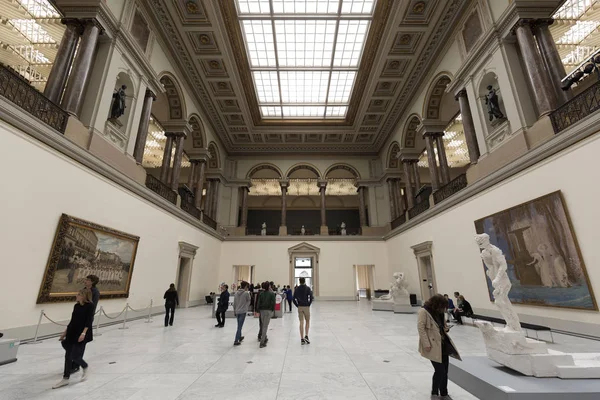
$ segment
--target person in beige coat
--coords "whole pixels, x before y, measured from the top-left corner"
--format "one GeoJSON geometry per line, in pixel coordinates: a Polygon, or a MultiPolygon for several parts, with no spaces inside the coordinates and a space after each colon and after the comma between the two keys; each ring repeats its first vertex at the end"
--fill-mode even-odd
{"type": "Polygon", "coordinates": [[[432,384],[431,399],[451,399],[448,393],[448,378],[449,356],[461,360],[460,356],[448,334],[449,329],[445,323],[445,313],[448,303],[444,296],[437,294],[430,298],[418,312],[418,320],[417,325],[419,336],[419,351],[422,356],[430,360],[435,370],[432,380],[432,384]]]}

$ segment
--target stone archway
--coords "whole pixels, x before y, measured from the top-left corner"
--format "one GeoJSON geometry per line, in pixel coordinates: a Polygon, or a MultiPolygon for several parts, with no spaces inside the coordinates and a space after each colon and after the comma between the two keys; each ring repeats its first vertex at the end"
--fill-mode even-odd
{"type": "Polygon", "coordinates": [[[299,244],[288,248],[289,262],[289,281],[293,283],[295,282],[295,260],[298,258],[310,258],[311,260],[312,273],[311,277],[313,282],[312,287],[313,295],[318,298],[319,294],[319,262],[320,248],[312,245],[306,242],[303,242],[299,244]]]}

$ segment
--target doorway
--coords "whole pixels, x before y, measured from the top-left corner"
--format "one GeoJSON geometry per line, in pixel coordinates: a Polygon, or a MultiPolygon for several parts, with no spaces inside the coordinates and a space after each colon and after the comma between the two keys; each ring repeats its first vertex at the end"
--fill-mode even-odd
{"type": "Polygon", "coordinates": [[[432,296],[437,293],[437,289],[432,250],[432,242],[428,241],[412,247],[417,261],[420,282],[421,296],[423,302],[432,296]]]}
{"type": "Polygon", "coordinates": [[[253,283],[255,265],[233,265],[233,283],[239,286],[242,281],[247,281],[245,282],[253,283]]]}
{"type": "Polygon", "coordinates": [[[355,285],[357,296],[357,300],[365,299],[370,301],[374,296],[374,265],[354,265],[355,285]]]}
{"type": "Polygon", "coordinates": [[[178,265],[176,277],[176,287],[178,291],[179,303],[180,307],[185,308],[190,307],[190,292],[193,263],[198,247],[192,245],[184,242],[179,242],[179,247],[180,251],[178,261],[178,265]]]}

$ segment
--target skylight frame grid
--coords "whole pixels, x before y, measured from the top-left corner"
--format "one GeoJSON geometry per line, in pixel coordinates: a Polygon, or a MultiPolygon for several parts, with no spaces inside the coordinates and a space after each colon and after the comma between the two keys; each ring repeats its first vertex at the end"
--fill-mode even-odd
{"type": "Polygon", "coordinates": [[[293,118],[344,119],[347,113],[372,20],[377,0],[327,0],[327,7],[317,8],[326,3],[322,0],[236,0],[251,71],[257,94],[261,116],[268,119],[278,118],[277,113],[283,119],[293,118]],[[274,84],[265,85],[263,81],[257,81],[256,76],[267,72],[276,73],[278,78],[279,101],[272,95],[274,84]],[[272,39],[259,46],[256,39],[265,39],[268,29],[244,29],[250,27],[264,27],[270,24],[272,39]],[[350,80],[339,79],[341,75],[350,76],[350,80]],[[243,12],[250,10],[249,3],[253,3],[253,12],[243,12]],[[265,12],[267,2],[271,13],[265,12]],[[274,112],[279,106],[282,113],[274,112]],[[334,3],[338,9],[333,12],[334,3]],[[266,91],[271,92],[269,96],[265,95],[266,91]],[[266,51],[272,52],[265,57],[266,51]],[[263,51],[262,56],[257,53],[263,51]]]}

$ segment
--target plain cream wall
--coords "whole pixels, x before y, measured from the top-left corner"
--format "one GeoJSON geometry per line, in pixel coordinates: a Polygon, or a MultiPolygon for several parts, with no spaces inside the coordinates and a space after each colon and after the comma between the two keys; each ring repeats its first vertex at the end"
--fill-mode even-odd
{"type": "Polygon", "coordinates": [[[0,313],[2,320],[0,328],[5,329],[36,324],[41,308],[54,320],[68,319],[74,303],[66,303],[35,305],[60,216],[64,213],[140,237],[128,299],[100,300],[107,313],[119,312],[128,301],[133,308],[144,308],[152,298],[155,305],[161,305],[163,295],[169,284],[175,281],[178,265],[179,241],[184,241],[199,247],[193,267],[190,301],[202,301],[205,295],[216,286],[221,242],[101,177],[3,122],[0,122],[0,131],[6,151],[0,161],[0,165],[5,173],[2,186],[4,190],[0,199],[1,243],[3,278],[0,282],[0,313]]]}
{"type": "MultiPolygon", "coordinates": [[[[597,299],[600,294],[600,254],[596,251],[600,213],[596,202],[600,194],[600,188],[590,180],[590,167],[596,163],[600,148],[600,135],[592,137],[510,179],[387,241],[388,259],[393,260],[391,268],[400,265],[407,271],[411,288],[418,288],[419,278],[416,261],[411,246],[427,241],[433,241],[433,254],[438,292],[449,294],[460,290],[476,310],[495,310],[495,306],[490,302],[482,262],[479,256],[479,251],[474,241],[475,230],[474,221],[508,208],[558,190],[562,191],[588,274],[597,299]]],[[[556,308],[515,305],[518,313],[543,318],[556,318],[564,320],[600,324],[600,313],[556,308]]]]}
{"type": "MultiPolygon", "coordinates": [[[[391,277],[389,270],[385,242],[374,242],[310,241],[308,237],[306,242],[311,245],[320,248],[319,261],[319,282],[320,298],[355,298],[356,294],[355,284],[354,265],[375,265],[375,288],[388,288],[391,277]]],[[[221,259],[219,271],[219,282],[233,283],[233,265],[255,265],[254,283],[267,280],[273,281],[277,284],[292,284],[289,278],[289,260],[288,249],[303,242],[302,240],[294,241],[261,241],[248,242],[244,241],[228,241],[223,243],[221,247],[221,259]]]]}

